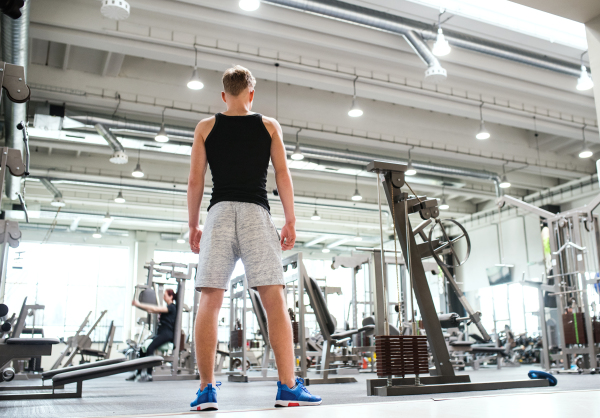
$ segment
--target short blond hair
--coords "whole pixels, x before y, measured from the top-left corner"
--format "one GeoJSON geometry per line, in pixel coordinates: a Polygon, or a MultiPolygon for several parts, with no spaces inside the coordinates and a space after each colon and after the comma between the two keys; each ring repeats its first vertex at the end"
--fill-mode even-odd
{"type": "Polygon", "coordinates": [[[223,75],[222,80],[224,91],[230,95],[237,96],[249,86],[252,91],[256,84],[256,80],[250,71],[246,68],[236,64],[235,66],[226,70],[223,75]]]}

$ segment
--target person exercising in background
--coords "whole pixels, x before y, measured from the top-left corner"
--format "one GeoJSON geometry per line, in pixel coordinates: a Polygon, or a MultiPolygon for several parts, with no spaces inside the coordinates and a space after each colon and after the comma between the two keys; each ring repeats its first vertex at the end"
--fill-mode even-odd
{"type": "MultiPolygon", "coordinates": [[[[156,335],[152,337],[152,342],[147,348],[145,352],[140,351],[140,357],[152,356],[157,348],[166,343],[170,342],[174,342],[174,330],[177,313],[176,300],[176,293],[171,289],[165,289],[163,298],[166,304],[164,306],[142,303],[134,299],[132,305],[151,314],[155,313],[159,314],[159,323],[156,335]]],[[[147,376],[142,376],[138,381],[152,381],[152,368],[147,368],[147,376]]],[[[141,369],[136,372],[125,380],[135,380],[141,373],[141,369]]]]}
{"type": "Polygon", "coordinates": [[[292,250],[296,238],[292,180],[288,166],[281,127],[276,120],[251,111],[255,92],[256,80],[247,68],[236,66],[225,71],[222,78],[223,86],[222,98],[228,110],[199,122],[195,130],[188,187],[188,204],[191,251],[200,254],[195,288],[201,295],[195,326],[196,357],[200,375],[201,385],[191,406],[198,410],[218,410],[214,374],[214,364],[217,346],[218,314],[237,260],[242,259],[249,286],[258,290],[267,314],[270,344],[273,350],[279,376],[275,406],[297,406],[320,405],[321,398],[310,394],[300,378],[295,379],[295,361],[292,329],[287,310],[281,254],[283,250],[292,250]],[[277,187],[285,215],[285,224],[279,234],[271,218],[266,186],[269,160],[273,165],[277,187]],[[204,191],[207,166],[212,170],[213,190],[204,229],[200,228],[200,209],[204,191]]]}

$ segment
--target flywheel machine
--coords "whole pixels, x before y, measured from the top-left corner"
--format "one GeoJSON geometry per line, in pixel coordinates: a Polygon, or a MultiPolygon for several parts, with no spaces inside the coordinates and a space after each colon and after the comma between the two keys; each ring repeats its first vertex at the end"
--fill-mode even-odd
{"type": "Polygon", "coordinates": [[[418,335],[413,308],[412,317],[412,335],[389,336],[388,308],[388,293],[385,272],[376,275],[379,282],[374,289],[376,347],[378,379],[367,380],[367,395],[393,396],[535,387],[545,387],[549,385],[548,380],[526,380],[473,383],[468,375],[456,375],[450,357],[441,326],[428,285],[422,259],[433,257],[450,283],[467,312],[469,318],[463,318],[476,326],[485,340],[491,340],[480,320],[481,314],[473,310],[449,269],[460,266],[467,261],[470,250],[470,242],[468,234],[464,227],[454,220],[440,220],[437,200],[416,195],[405,181],[407,165],[383,161],[372,161],[367,167],[367,171],[376,173],[380,214],[381,247],[383,248],[383,224],[381,214],[381,187],[383,187],[393,221],[394,231],[394,245],[396,245],[396,235],[405,260],[411,290],[404,297],[414,298],[419,308],[426,336],[418,335]],[[418,213],[423,221],[413,229],[408,215],[418,213]],[[465,240],[467,250],[464,256],[460,257],[457,244],[459,240],[465,240]],[[450,225],[460,233],[454,238],[450,238],[447,230],[450,225]],[[432,354],[434,367],[429,370],[428,361],[428,347],[432,354]],[[453,261],[448,265],[442,256],[447,254],[453,261]],[[428,234],[424,233],[427,226],[432,226],[428,234]],[[417,244],[416,236],[420,237],[422,242],[417,244]],[[442,238],[433,239],[436,234],[442,238]],[[407,191],[402,190],[406,185],[407,191]]]}

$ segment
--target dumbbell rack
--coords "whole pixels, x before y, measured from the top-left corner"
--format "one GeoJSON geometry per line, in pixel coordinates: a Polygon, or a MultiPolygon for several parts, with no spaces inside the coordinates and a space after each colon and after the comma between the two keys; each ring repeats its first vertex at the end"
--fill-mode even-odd
{"type": "MultiPolygon", "coordinates": [[[[412,274],[414,293],[422,318],[428,342],[433,358],[434,368],[430,370],[430,375],[416,379],[411,377],[395,378],[391,377],[367,380],[367,395],[394,396],[518,388],[541,387],[548,387],[548,380],[526,380],[495,382],[473,383],[468,375],[456,375],[454,371],[426,277],[422,259],[432,256],[439,265],[441,260],[436,256],[442,250],[446,251],[452,244],[449,240],[445,242],[438,241],[430,242],[425,238],[423,243],[416,244],[415,232],[421,236],[422,225],[413,230],[408,214],[419,213],[424,222],[431,223],[432,219],[439,223],[439,212],[436,199],[412,196],[401,190],[405,183],[404,174],[408,165],[373,160],[367,167],[367,171],[376,173],[378,177],[378,188],[381,181],[394,222],[401,250],[412,274]]],[[[374,291],[376,335],[383,336],[387,335],[386,293],[386,284],[380,272],[376,272],[381,285],[375,285],[374,291]]],[[[414,369],[418,369],[418,365],[414,364],[414,369]]]]}

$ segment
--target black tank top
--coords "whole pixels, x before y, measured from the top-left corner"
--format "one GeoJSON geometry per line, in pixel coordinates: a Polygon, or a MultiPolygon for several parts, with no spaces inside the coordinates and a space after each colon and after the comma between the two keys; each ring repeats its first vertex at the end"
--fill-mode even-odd
{"type": "Polygon", "coordinates": [[[270,211],[266,189],[267,173],[270,159],[271,137],[262,120],[262,114],[255,114],[244,116],[229,116],[218,113],[215,116],[215,124],[205,141],[207,160],[212,174],[213,188],[212,196],[208,210],[217,203],[224,201],[232,201],[254,203],[259,205],[270,211]]]}

